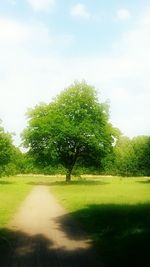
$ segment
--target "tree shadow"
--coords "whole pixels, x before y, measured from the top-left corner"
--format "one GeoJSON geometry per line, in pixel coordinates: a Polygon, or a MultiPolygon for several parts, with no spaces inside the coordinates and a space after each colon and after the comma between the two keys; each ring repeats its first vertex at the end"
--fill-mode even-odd
{"type": "Polygon", "coordinates": [[[143,181],[137,181],[137,183],[148,184],[150,184],[150,179],[143,181]]]}
{"type": "Polygon", "coordinates": [[[2,180],[0,180],[0,185],[7,185],[11,184],[11,185],[15,183],[15,182],[6,181],[2,180]]]}
{"type": "Polygon", "coordinates": [[[0,267],[50,267],[57,267],[61,266],[66,267],[101,267],[101,256],[105,266],[110,267],[150,267],[149,247],[150,241],[150,203],[144,203],[146,204],[128,205],[117,205],[111,204],[91,205],[72,213],[53,218],[55,226],[58,230],[60,229],[68,240],[79,241],[84,240],[87,236],[84,231],[86,231],[93,240],[94,244],[97,249],[97,253],[94,252],[94,246],[90,247],[84,247],[80,246],[72,249],[65,246],[63,241],[59,247],[56,247],[52,239],[47,239],[44,234],[29,235],[20,231],[15,231],[7,229],[0,229],[0,267]]]}
{"type": "Polygon", "coordinates": [[[23,232],[19,231],[13,231],[6,228],[4,229],[0,229],[0,266],[3,267],[51,267],[61,267],[59,266],[68,267],[100,267],[104,267],[99,260],[99,258],[95,256],[94,250],[88,247],[83,248],[79,246],[79,247],[73,249],[63,246],[56,247],[56,243],[55,243],[50,239],[46,238],[44,234],[29,235],[23,232]]]}
{"type": "Polygon", "coordinates": [[[69,214],[65,214],[65,215],[58,217],[54,218],[53,220],[55,224],[56,224],[58,229],[63,229],[63,230],[65,234],[69,240],[80,241],[85,240],[89,240],[90,241],[87,242],[92,244],[92,240],[90,240],[89,239],[89,237],[85,230],[83,229],[82,225],[79,221],[69,214]]]}
{"type": "MultiPolygon", "coordinates": [[[[90,236],[93,240],[97,248],[97,251],[102,255],[102,260],[106,266],[111,267],[139,267],[143,266],[146,267],[150,267],[149,247],[150,241],[150,203],[145,204],[133,205],[90,205],[85,208],[72,213],[71,215],[77,220],[79,221],[82,227],[90,236]]],[[[58,223],[62,223],[62,225],[66,225],[67,230],[67,224],[66,217],[62,216],[61,220],[58,218],[56,219],[58,223]]]]}
{"type": "Polygon", "coordinates": [[[83,185],[87,186],[92,185],[98,186],[96,185],[106,185],[109,183],[107,182],[100,181],[84,180],[78,180],[76,181],[71,181],[68,183],[65,182],[67,181],[58,181],[46,182],[42,181],[44,182],[41,181],[29,182],[26,184],[33,185],[39,185],[54,186],[62,186],[67,185],[65,186],[78,185],[83,185]]]}
{"type": "Polygon", "coordinates": [[[36,186],[37,185],[50,186],[52,186],[50,185],[54,182],[48,182],[42,181],[44,182],[40,181],[30,181],[32,182],[28,182],[25,184],[36,186]]]}

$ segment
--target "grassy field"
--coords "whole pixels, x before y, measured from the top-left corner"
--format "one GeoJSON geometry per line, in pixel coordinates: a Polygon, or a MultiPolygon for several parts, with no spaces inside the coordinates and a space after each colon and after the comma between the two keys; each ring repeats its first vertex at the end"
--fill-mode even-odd
{"type": "Polygon", "coordinates": [[[26,185],[24,182],[24,180],[13,177],[14,178],[0,179],[0,226],[1,228],[5,226],[13,216],[19,204],[25,197],[31,188],[31,186],[26,185]]]}
{"type": "Polygon", "coordinates": [[[101,254],[104,263],[109,267],[126,267],[124,266],[133,267],[150,267],[149,249],[150,237],[150,179],[146,178],[135,178],[101,177],[97,178],[91,177],[86,177],[86,180],[75,182],[67,186],[62,183],[58,183],[54,184],[51,190],[56,194],[59,200],[65,207],[80,223],[83,228],[87,231],[94,242],[98,250],[101,254]]]}
{"type": "Polygon", "coordinates": [[[61,177],[51,177],[31,176],[22,177],[13,177],[2,179],[0,179],[0,249],[7,251],[7,249],[9,242],[3,242],[12,239],[11,234],[7,229],[7,225],[13,216],[21,202],[34,185],[43,184],[50,186],[50,190],[54,193],[60,202],[68,211],[71,214],[78,220],[82,228],[87,231],[87,232],[92,239],[101,255],[104,262],[108,267],[123,267],[127,266],[138,267],[150,267],[149,251],[150,235],[150,178],[130,178],[85,176],[80,180],[74,180],[69,184],[65,184],[61,177]]]}
{"type": "Polygon", "coordinates": [[[57,177],[50,177],[42,176],[38,175],[40,176],[20,176],[12,177],[0,178],[0,228],[5,227],[9,222],[14,215],[19,205],[24,199],[26,196],[31,190],[34,185],[37,184],[43,183],[50,184],[50,182],[56,181],[57,177]]]}

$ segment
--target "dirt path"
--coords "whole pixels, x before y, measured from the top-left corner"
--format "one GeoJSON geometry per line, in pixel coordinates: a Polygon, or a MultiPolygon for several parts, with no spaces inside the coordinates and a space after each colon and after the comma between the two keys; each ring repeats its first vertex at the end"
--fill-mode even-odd
{"type": "Polygon", "coordinates": [[[102,266],[91,245],[90,244],[90,240],[87,239],[85,235],[74,221],[65,211],[56,200],[53,195],[49,193],[48,187],[44,186],[36,186],[23,203],[18,213],[12,222],[9,228],[17,234],[17,240],[10,266],[13,267],[79,267],[100,267],[102,266]]]}

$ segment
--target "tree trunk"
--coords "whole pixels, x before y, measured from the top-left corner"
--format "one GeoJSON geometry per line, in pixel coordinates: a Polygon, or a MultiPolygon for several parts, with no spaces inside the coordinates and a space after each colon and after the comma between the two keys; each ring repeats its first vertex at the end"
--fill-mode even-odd
{"type": "Polygon", "coordinates": [[[66,176],[66,183],[69,183],[71,180],[71,174],[74,167],[77,159],[78,154],[77,152],[74,156],[74,158],[72,159],[70,164],[67,164],[66,169],[67,169],[66,176]]]}
{"type": "Polygon", "coordinates": [[[66,183],[69,183],[71,180],[71,170],[67,170],[66,177],[66,183]]]}

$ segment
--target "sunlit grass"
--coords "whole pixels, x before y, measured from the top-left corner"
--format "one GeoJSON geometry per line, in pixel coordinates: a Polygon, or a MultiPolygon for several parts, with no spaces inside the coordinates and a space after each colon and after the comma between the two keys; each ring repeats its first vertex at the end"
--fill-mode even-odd
{"type": "Polygon", "coordinates": [[[84,179],[78,182],[73,182],[67,186],[62,183],[58,185],[54,185],[51,189],[56,195],[59,200],[75,219],[78,220],[83,228],[89,235],[95,244],[99,254],[100,252],[104,264],[108,267],[135,267],[133,266],[139,267],[143,266],[146,267],[150,266],[149,252],[150,234],[150,178],[131,178],[109,177],[101,177],[87,176],[85,181],[84,179]]]}
{"type": "Polygon", "coordinates": [[[19,206],[31,190],[33,186],[40,185],[46,185],[50,187],[50,191],[54,193],[58,200],[79,223],[83,229],[87,232],[95,244],[102,257],[104,264],[108,267],[142,267],[150,267],[149,251],[150,235],[150,178],[129,178],[113,177],[91,176],[84,176],[81,178],[74,178],[70,184],[65,184],[65,176],[25,176],[5,178],[0,178],[0,249],[7,255],[9,250],[8,246],[9,242],[12,238],[12,235],[6,227],[9,222],[13,217],[19,206]]]}
{"type": "Polygon", "coordinates": [[[18,207],[18,206],[23,200],[27,194],[31,189],[32,186],[30,185],[26,185],[22,179],[18,179],[18,177],[12,177],[14,178],[10,178],[0,179],[0,227],[4,227],[14,215],[18,207]]]}
{"type": "Polygon", "coordinates": [[[13,217],[19,206],[24,199],[31,190],[34,185],[39,184],[44,184],[48,185],[52,182],[58,180],[58,181],[64,179],[57,176],[52,177],[39,175],[38,176],[34,176],[26,175],[28,176],[23,175],[23,176],[10,177],[0,178],[0,228],[6,226],[13,217]]]}
{"type": "Polygon", "coordinates": [[[7,224],[14,214],[20,203],[21,203],[33,186],[40,184],[51,186],[51,190],[54,192],[65,208],[72,212],[87,206],[91,204],[125,204],[129,205],[142,203],[146,203],[150,202],[150,178],[129,178],[94,176],[83,176],[82,179],[74,178],[71,183],[66,185],[64,176],[41,176],[43,175],[35,176],[21,176],[0,178],[0,227],[1,227],[7,224]]]}
{"type": "Polygon", "coordinates": [[[62,202],[65,207],[71,211],[74,211],[78,209],[78,207],[85,207],[91,204],[125,204],[129,205],[150,202],[150,178],[127,178],[113,177],[91,176],[83,176],[83,179],[78,181],[74,181],[68,185],[64,184],[66,183],[58,184],[62,186],[54,185],[51,190],[57,195],[58,199],[62,202]]]}

